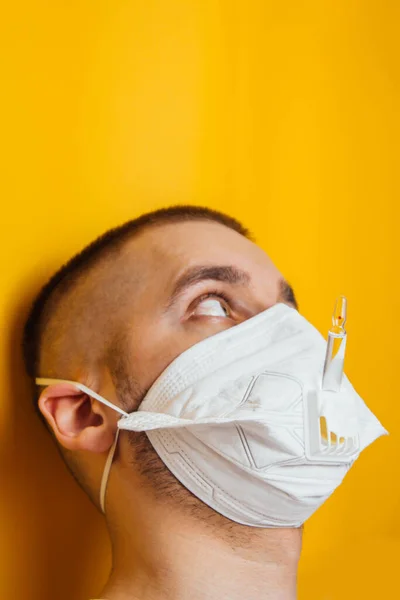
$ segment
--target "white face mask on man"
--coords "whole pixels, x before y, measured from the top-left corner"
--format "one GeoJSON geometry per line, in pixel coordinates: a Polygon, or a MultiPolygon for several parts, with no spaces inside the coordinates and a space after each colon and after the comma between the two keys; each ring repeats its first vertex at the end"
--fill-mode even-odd
{"type": "MultiPolygon", "coordinates": [[[[122,416],[118,423],[118,431],[104,470],[100,494],[101,507],[104,512],[106,484],[120,430],[145,431],[153,447],[166,466],[187,489],[216,511],[238,523],[258,527],[299,527],[332,494],[362,450],[376,439],[387,432],[358,395],[345,374],[339,392],[322,391],[321,385],[326,347],[325,339],[298,311],[279,302],[267,310],[236,326],[201,341],[178,356],[157,379],[136,411],[128,414],[82,384],[70,382],[90,396],[117,410],[122,416]]],[[[52,384],[62,380],[40,378],[35,381],[40,385],[52,384]]]]}

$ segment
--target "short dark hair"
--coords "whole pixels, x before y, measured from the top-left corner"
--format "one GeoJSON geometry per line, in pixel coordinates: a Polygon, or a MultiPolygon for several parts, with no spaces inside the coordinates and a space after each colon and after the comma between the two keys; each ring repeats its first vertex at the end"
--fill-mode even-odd
{"type": "Polygon", "coordinates": [[[47,308],[56,292],[60,298],[70,289],[79,278],[102,259],[120,248],[126,241],[146,228],[170,223],[187,222],[197,220],[205,220],[217,222],[230,228],[251,240],[251,234],[239,221],[223,213],[204,207],[182,205],[165,208],[144,214],[106,232],[87,246],[59,269],[42,288],[33,303],[24,327],[23,338],[23,354],[26,371],[34,379],[37,375],[42,335],[48,321],[47,308]]]}

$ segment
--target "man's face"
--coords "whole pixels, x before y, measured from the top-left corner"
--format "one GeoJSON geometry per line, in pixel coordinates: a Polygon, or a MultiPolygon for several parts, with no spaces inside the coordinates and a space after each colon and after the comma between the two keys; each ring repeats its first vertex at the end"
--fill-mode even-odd
{"type": "MultiPolygon", "coordinates": [[[[40,369],[42,373],[84,383],[115,404],[120,404],[128,412],[135,410],[149,388],[174,359],[197,342],[250,318],[281,301],[295,307],[289,288],[284,288],[281,274],[262,250],[243,236],[221,224],[205,221],[190,221],[183,223],[149,227],[125,244],[120,252],[112,254],[86,277],[81,277],[71,295],[59,308],[53,328],[49,328],[40,369]]],[[[97,500],[100,479],[104,468],[102,453],[109,450],[114,440],[118,413],[98,403],[93,406],[91,400],[72,385],[59,383],[43,390],[38,404],[64,452],[69,452],[67,461],[91,497],[97,500]]],[[[133,434],[126,439],[134,450],[138,470],[154,483],[154,489],[173,489],[172,498],[184,490],[161,464],[144,434],[133,434]]]]}
{"type": "Polygon", "coordinates": [[[256,245],[238,233],[218,223],[203,221],[194,221],[178,224],[171,224],[150,228],[126,244],[118,263],[121,268],[121,279],[125,300],[119,308],[119,328],[125,340],[126,355],[129,359],[129,371],[142,390],[147,390],[172,360],[194,344],[218,332],[234,326],[285,299],[281,297],[282,276],[265,253],[256,245]]]}

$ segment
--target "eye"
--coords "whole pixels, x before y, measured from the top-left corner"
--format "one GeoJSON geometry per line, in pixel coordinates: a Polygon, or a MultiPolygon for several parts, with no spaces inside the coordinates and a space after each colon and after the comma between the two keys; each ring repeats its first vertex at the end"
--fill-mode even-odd
{"type": "Polygon", "coordinates": [[[222,317],[229,317],[229,311],[227,303],[225,299],[221,297],[214,295],[207,295],[199,300],[192,314],[197,315],[205,316],[222,317]]]}

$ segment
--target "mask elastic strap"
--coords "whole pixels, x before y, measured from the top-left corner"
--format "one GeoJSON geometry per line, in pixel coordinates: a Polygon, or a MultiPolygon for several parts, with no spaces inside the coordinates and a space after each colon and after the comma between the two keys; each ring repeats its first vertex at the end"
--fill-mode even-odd
{"type": "MultiPolygon", "coordinates": [[[[124,410],[113,404],[83,384],[73,381],[60,379],[44,378],[36,378],[35,380],[36,384],[42,386],[64,383],[70,384],[103,404],[116,411],[125,417],[129,415],[124,410]]],[[[114,441],[109,451],[103,472],[100,488],[100,504],[103,514],[105,514],[105,498],[108,480],[118,440],[120,430],[118,427],[117,429],[114,441]]]]}
{"type": "Polygon", "coordinates": [[[105,405],[120,413],[122,415],[127,416],[129,415],[125,411],[104,398],[100,395],[83,384],[74,381],[61,379],[43,378],[36,378],[35,381],[37,385],[42,386],[51,385],[61,383],[71,384],[78,389],[85,393],[89,396],[97,400],[104,405],[105,405]]]}
{"type": "Polygon", "coordinates": [[[104,468],[101,481],[100,490],[100,505],[102,513],[105,514],[105,500],[107,485],[112,464],[120,432],[120,429],[118,428],[112,445],[110,448],[104,468]]]}

